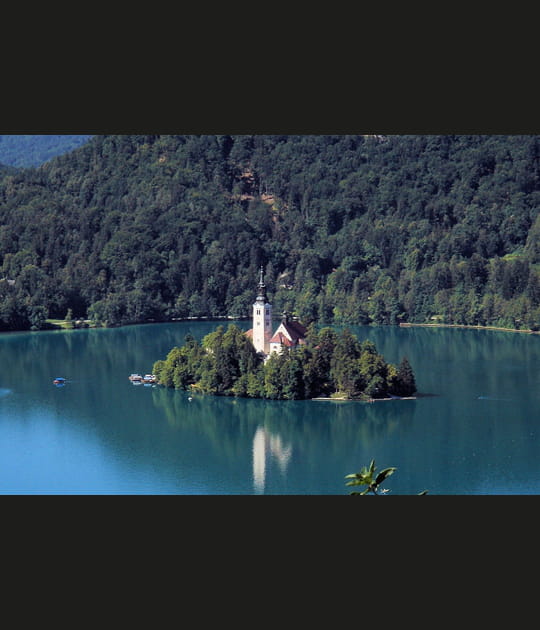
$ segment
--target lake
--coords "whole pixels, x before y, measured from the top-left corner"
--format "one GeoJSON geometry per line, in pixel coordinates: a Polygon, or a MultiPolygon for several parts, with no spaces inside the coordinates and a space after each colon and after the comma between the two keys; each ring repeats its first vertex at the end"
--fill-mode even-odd
{"type": "MultiPolygon", "coordinates": [[[[0,376],[0,494],[349,495],[344,477],[375,461],[378,469],[393,466],[398,469],[384,484],[389,496],[427,492],[431,495],[540,494],[540,336],[486,330],[350,326],[360,340],[371,339],[387,361],[397,364],[406,355],[415,373],[419,394],[417,399],[372,402],[266,401],[195,395],[154,386],[134,385],[127,378],[132,373],[149,373],[155,360],[164,358],[172,347],[182,345],[188,332],[200,340],[222,322],[181,322],[106,329],[12,333],[0,334],[2,369],[0,376]],[[67,383],[61,388],[52,384],[55,377],[66,377],[67,383]]],[[[233,322],[247,331],[250,321],[233,322]]]]}

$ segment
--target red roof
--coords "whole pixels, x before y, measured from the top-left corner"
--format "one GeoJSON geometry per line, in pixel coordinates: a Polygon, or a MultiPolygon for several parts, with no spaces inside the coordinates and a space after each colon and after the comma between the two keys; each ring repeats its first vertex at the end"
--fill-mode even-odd
{"type": "Polygon", "coordinates": [[[279,343],[284,346],[291,347],[295,345],[295,343],[290,340],[282,333],[277,333],[270,339],[270,343],[279,343]]]}
{"type": "MultiPolygon", "coordinates": [[[[304,344],[305,342],[304,338],[307,333],[307,329],[297,321],[283,321],[280,325],[285,329],[287,335],[281,332],[277,332],[270,338],[269,343],[278,343],[286,347],[292,347],[300,344],[304,344]]],[[[246,336],[252,339],[253,337],[253,328],[245,332],[246,336]]]]}
{"type": "Polygon", "coordinates": [[[307,329],[301,324],[297,321],[289,321],[281,323],[293,341],[296,342],[305,337],[307,333],[307,329]]]}

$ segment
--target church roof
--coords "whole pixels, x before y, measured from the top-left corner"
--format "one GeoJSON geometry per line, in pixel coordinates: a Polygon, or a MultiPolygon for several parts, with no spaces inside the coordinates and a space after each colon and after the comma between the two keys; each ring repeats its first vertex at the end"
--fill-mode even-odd
{"type": "Polygon", "coordinates": [[[284,346],[289,347],[291,347],[296,344],[287,338],[283,333],[278,332],[277,331],[271,339],[270,338],[270,343],[279,343],[284,346]]]}
{"type": "Polygon", "coordinates": [[[304,340],[307,330],[303,325],[296,321],[283,321],[274,335],[270,340],[270,343],[280,343],[285,346],[289,347],[305,343],[304,340]],[[285,332],[280,332],[281,329],[285,332]]]}
{"type": "Polygon", "coordinates": [[[282,325],[288,334],[291,339],[296,342],[300,339],[304,339],[307,333],[307,328],[305,327],[297,321],[290,321],[282,322],[282,325]]]}

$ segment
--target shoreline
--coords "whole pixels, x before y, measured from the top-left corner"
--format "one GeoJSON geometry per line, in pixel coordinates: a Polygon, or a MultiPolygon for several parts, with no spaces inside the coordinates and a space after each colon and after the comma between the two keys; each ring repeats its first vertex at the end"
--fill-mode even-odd
{"type": "MultiPolygon", "coordinates": [[[[67,320],[53,319],[47,319],[44,327],[35,331],[28,329],[9,329],[0,331],[0,333],[25,332],[38,332],[56,330],[61,330],[66,331],[89,328],[121,328],[126,326],[159,323],[172,323],[198,321],[246,321],[250,318],[246,316],[236,316],[228,315],[226,316],[193,316],[181,318],[173,318],[166,320],[153,320],[153,319],[107,326],[88,320],[75,320],[68,325],[67,320]]],[[[528,329],[517,329],[504,327],[476,325],[437,323],[423,323],[401,322],[397,325],[404,328],[413,327],[444,328],[471,329],[476,330],[488,330],[526,334],[533,335],[540,335],[540,331],[528,329]]],[[[391,328],[394,326],[390,325],[387,327],[391,328]]]]}
{"type": "Polygon", "coordinates": [[[491,330],[505,332],[509,332],[535,335],[540,334],[540,331],[535,331],[528,329],[516,329],[492,326],[472,325],[453,324],[435,323],[411,323],[401,322],[398,327],[420,327],[443,328],[458,328],[463,329],[486,330],[491,330]]]}
{"type": "Polygon", "coordinates": [[[316,401],[346,402],[372,403],[386,401],[409,400],[417,400],[417,396],[411,396],[409,397],[396,397],[392,398],[390,397],[364,400],[360,399],[349,398],[343,397],[318,397],[312,398],[309,400],[316,401]]]}

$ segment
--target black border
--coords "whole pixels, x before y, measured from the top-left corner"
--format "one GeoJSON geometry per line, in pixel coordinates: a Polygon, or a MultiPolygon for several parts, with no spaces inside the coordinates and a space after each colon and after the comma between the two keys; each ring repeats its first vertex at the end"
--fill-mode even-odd
{"type": "Polygon", "coordinates": [[[222,134],[533,134],[540,133],[539,98],[532,79],[522,79],[518,71],[499,76],[491,69],[455,67],[449,75],[444,66],[428,71],[422,66],[405,70],[400,66],[368,69],[369,64],[341,67],[335,62],[332,72],[319,72],[312,66],[300,70],[292,65],[281,72],[260,70],[259,77],[217,70],[213,73],[181,70],[165,75],[164,71],[150,78],[131,69],[131,75],[111,77],[106,74],[95,80],[82,74],[65,83],[50,73],[44,77],[26,77],[16,86],[7,82],[0,104],[0,133],[132,134],[222,134]]]}

